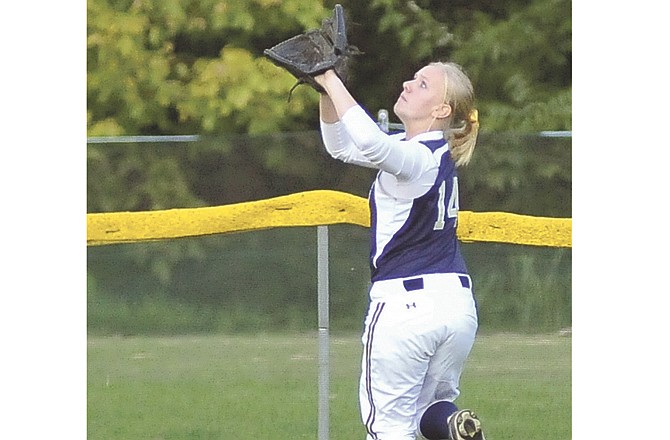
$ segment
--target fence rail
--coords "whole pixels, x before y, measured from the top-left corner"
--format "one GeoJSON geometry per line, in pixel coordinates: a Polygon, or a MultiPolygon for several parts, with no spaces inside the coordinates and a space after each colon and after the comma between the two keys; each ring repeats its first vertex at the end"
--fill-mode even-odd
{"type": "MultiPolygon", "coordinates": [[[[134,212],[94,213],[87,214],[87,246],[191,237],[239,232],[279,227],[318,226],[345,223],[369,227],[369,207],[366,199],[343,192],[326,190],[316,190],[268,199],[223,206],[134,212]]],[[[568,218],[557,218],[539,217],[500,212],[482,212],[460,211],[458,219],[457,237],[463,242],[492,242],[551,247],[572,247],[572,220],[568,218]]]]}
{"type": "MultiPolygon", "coordinates": [[[[192,142],[200,141],[202,137],[198,135],[156,135],[154,136],[147,135],[143,136],[120,136],[98,137],[91,137],[87,138],[87,144],[124,143],[143,143],[164,142],[169,143],[192,142]]],[[[389,112],[385,109],[379,109],[377,117],[377,124],[383,131],[388,132],[392,130],[397,131],[405,130],[403,123],[390,122],[389,117],[389,112]]],[[[547,137],[572,138],[572,131],[541,131],[536,134],[540,137],[547,137]]]]}

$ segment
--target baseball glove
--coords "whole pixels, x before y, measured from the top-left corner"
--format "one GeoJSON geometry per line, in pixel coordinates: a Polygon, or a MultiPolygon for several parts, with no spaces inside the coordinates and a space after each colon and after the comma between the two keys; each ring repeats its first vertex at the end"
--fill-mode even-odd
{"type": "Polygon", "coordinates": [[[346,33],[346,22],[343,7],[337,3],[334,9],[332,18],[322,20],[322,28],[310,30],[282,42],[269,49],[265,49],[264,53],[273,63],[286,70],[299,80],[291,89],[288,96],[299,84],[308,84],[320,93],[326,93],[322,88],[313,78],[332,68],[345,83],[348,75],[350,56],[362,53],[354,46],[348,45],[346,33]]]}

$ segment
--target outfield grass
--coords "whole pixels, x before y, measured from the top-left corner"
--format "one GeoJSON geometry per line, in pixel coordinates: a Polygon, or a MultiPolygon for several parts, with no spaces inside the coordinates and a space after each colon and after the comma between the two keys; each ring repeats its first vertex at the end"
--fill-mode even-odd
{"type": "MultiPolygon", "coordinates": [[[[315,332],[310,335],[292,335],[139,337],[88,337],[87,432],[90,440],[317,439],[318,342],[315,332]]],[[[571,338],[558,335],[525,336],[500,334],[480,336],[470,357],[461,384],[462,396],[455,402],[461,407],[472,407],[485,423],[487,440],[566,440],[571,438],[571,338]]],[[[360,351],[358,336],[330,336],[330,440],[364,440],[364,432],[358,416],[357,391],[360,351]]]]}

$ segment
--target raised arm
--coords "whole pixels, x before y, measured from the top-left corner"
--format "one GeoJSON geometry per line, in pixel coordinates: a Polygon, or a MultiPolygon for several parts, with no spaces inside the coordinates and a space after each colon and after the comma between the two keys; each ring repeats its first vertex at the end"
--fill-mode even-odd
{"type": "Polygon", "coordinates": [[[319,102],[321,135],[326,151],[334,158],[340,160],[346,163],[357,165],[369,168],[378,168],[370,160],[361,153],[348,133],[342,122],[340,121],[332,101],[328,95],[321,93],[319,102]]]}

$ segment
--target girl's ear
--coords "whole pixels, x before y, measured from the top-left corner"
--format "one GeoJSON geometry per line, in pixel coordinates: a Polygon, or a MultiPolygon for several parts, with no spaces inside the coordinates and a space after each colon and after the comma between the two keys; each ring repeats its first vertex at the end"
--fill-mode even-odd
{"type": "Polygon", "coordinates": [[[452,113],[452,107],[448,104],[442,103],[434,109],[432,115],[437,119],[443,119],[449,117],[452,113]]]}

